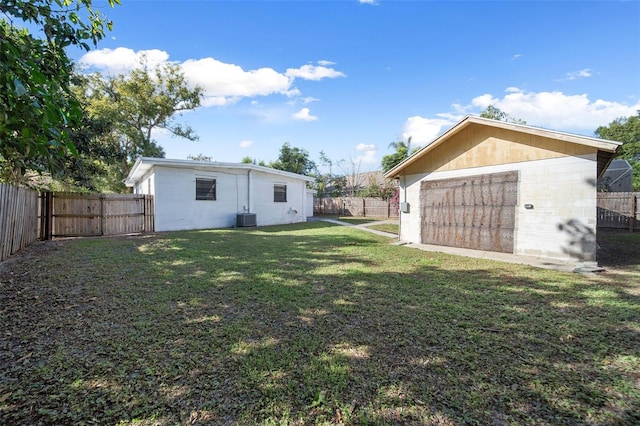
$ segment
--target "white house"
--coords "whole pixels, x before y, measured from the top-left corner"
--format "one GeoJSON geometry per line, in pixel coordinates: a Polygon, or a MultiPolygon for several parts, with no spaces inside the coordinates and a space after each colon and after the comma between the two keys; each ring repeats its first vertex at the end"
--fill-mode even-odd
{"type": "Polygon", "coordinates": [[[596,258],[597,181],[607,167],[621,143],[477,117],[468,116],[413,155],[386,173],[385,177],[398,179],[400,186],[400,239],[406,242],[460,247],[582,262],[594,262],[596,258]]]}
{"type": "Polygon", "coordinates": [[[253,164],[226,163],[141,157],[136,161],[125,181],[137,194],[150,194],[154,196],[155,230],[161,231],[220,228],[239,226],[256,226],[296,223],[306,221],[307,216],[313,216],[313,210],[309,208],[309,198],[313,195],[306,189],[306,182],[312,182],[313,178],[253,164]]]}

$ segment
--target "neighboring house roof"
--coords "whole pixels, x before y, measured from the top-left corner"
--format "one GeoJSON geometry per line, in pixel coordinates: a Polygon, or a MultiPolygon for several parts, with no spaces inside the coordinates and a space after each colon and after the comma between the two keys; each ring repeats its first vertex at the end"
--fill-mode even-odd
{"type": "Polygon", "coordinates": [[[550,130],[519,124],[506,122],[474,116],[467,116],[441,135],[383,175],[388,178],[394,178],[399,177],[406,168],[414,163],[419,159],[426,156],[436,148],[445,143],[461,131],[471,126],[476,125],[485,126],[500,129],[509,130],[522,133],[590,147],[598,150],[598,177],[602,174],[622,143],[620,142],[550,130]]]}
{"type": "Polygon", "coordinates": [[[600,189],[612,192],[633,192],[633,169],[629,162],[623,159],[614,159],[599,180],[598,183],[600,189]]]}
{"type": "Polygon", "coordinates": [[[125,181],[125,186],[134,186],[137,181],[141,180],[148,171],[155,166],[163,166],[167,167],[206,171],[210,170],[229,169],[255,171],[312,182],[314,178],[307,176],[249,163],[230,163],[202,161],[143,157],[139,157],[134,164],[125,181]]]}
{"type": "Polygon", "coordinates": [[[372,183],[375,183],[379,185],[383,185],[387,182],[381,170],[377,171],[373,171],[354,174],[350,174],[346,175],[346,182],[348,187],[357,187],[359,188],[366,187],[372,183]]]}

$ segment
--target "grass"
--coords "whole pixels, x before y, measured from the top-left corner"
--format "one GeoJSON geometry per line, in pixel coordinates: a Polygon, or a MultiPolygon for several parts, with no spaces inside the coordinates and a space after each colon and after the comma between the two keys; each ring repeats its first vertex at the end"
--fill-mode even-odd
{"type": "Polygon", "coordinates": [[[349,223],[355,225],[362,225],[382,220],[385,220],[385,218],[366,217],[358,216],[351,216],[329,215],[317,215],[314,217],[320,218],[337,220],[343,222],[349,223]]]}
{"type": "Polygon", "coordinates": [[[0,424],[114,424],[118,425],[221,424],[635,424],[640,423],[640,271],[611,272],[593,277],[415,250],[389,244],[389,239],[356,229],[317,222],[283,227],[165,233],[138,237],[65,240],[33,245],[27,256],[11,261],[0,270],[0,424]]]}
{"type": "Polygon", "coordinates": [[[379,223],[381,224],[376,224],[368,226],[368,228],[390,233],[398,235],[399,233],[399,227],[398,223],[379,223]]]}
{"type": "Polygon", "coordinates": [[[399,229],[398,218],[390,219],[383,217],[378,218],[372,217],[356,217],[350,216],[328,215],[315,216],[317,217],[336,220],[355,225],[363,225],[369,228],[398,235],[399,233],[399,229]],[[386,223],[376,223],[374,222],[387,221],[386,223]]]}

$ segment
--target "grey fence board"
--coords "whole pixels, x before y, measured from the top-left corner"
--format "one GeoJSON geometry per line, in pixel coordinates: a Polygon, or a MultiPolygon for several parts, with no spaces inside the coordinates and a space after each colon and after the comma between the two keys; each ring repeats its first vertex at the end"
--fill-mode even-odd
{"type": "Polygon", "coordinates": [[[38,230],[38,192],[29,189],[7,184],[0,183],[0,261],[4,260],[13,254],[29,245],[37,240],[38,230]]]}
{"type": "Polygon", "coordinates": [[[600,228],[605,228],[626,229],[632,232],[636,230],[640,230],[640,192],[611,192],[607,193],[597,193],[597,226],[600,228]]]}

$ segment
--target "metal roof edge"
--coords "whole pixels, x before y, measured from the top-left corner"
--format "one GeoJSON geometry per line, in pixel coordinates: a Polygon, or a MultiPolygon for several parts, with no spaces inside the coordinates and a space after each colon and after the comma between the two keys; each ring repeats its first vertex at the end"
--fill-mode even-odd
{"type": "Polygon", "coordinates": [[[140,179],[145,172],[156,166],[162,166],[184,168],[191,168],[195,167],[216,169],[214,168],[240,169],[256,171],[313,182],[315,178],[286,171],[276,169],[269,167],[256,165],[251,163],[237,163],[215,162],[210,162],[194,160],[173,159],[146,157],[138,157],[125,181],[125,185],[132,186],[140,179]],[[148,167],[143,166],[148,165],[148,167]]]}

